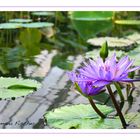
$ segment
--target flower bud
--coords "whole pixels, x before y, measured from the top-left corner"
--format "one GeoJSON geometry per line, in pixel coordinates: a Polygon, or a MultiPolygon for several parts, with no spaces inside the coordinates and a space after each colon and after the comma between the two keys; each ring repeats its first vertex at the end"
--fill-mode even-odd
{"type": "Polygon", "coordinates": [[[100,56],[103,60],[104,62],[105,60],[108,56],[108,47],[107,40],[106,42],[102,44],[102,46],[100,50],[100,56]]]}

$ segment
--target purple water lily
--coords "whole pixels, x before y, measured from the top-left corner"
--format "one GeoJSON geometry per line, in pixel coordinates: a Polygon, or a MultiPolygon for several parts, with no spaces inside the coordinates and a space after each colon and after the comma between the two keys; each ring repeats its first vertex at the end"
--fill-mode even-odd
{"type": "Polygon", "coordinates": [[[73,81],[78,82],[79,85],[82,85],[81,88],[84,87],[88,87],[91,92],[91,87],[97,87],[94,89],[101,87],[102,87],[109,84],[113,82],[133,82],[133,79],[128,78],[128,75],[129,73],[138,69],[140,69],[140,66],[135,67],[131,68],[134,61],[129,59],[128,56],[125,56],[118,61],[115,54],[111,57],[106,59],[104,63],[102,59],[102,58],[99,57],[96,61],[90,59],[88,63],[84,63],[84,66],[81,68],[76,71],[78,72],[72,72],[70,78],[73,81]]]}
{"type": "Polygon", "coordinates": [[[87,78],[77,73],[72,71],[73,72],[69,72],[68,74],[70,79],[74,84],[77,83],[81,90],[83,94],[87,95],[91,95],[89,96],[94,95],[95,95],[99,93],[103,88],[103,86],[99,87],[94,87],[93,82],[89,80],[89,82],[87,78]],[[81,79],[83,79],[83,81],[78,81],[76,80],[80,78],[81,79]],[[87,82],[84,81],[85,79],[86,81],[87,82]]]}
{"type": "MultiPolygon", "coordinates": [[[[116,82],[127,82],[140,81],[139,79],[134,80],[129,78],[128,75],[131,72],[140,69],[140,66],[134,67],[132,69],[132,66],[134,62],[133,60],[130,60],[128,56],[125,56],[119,60],[117,60],[115,53],[112,57],[108,57],[104,62],[100,56],[96,61],[90,59],[89,62],[85,63],[84,62],[84,66],[74,71],[68,73],[70,79],[73,83],[77,83],[79,86],[82,92],[83,93],[87,95],[94,95],[98,94],[106,85],[106,87],[119,116],[122,123],[123,128],[127,128],[127,124],[121,111],[119,106],[118,105],[113,92],[112,91],[111,86],[108,84],[114,83],[117,90],[122,100],[124,98],[118,83],[116,82]]],[[[90,96],[87,96],[91,105],[98,115],[100,115],[101,118],[105,118],[105,115],[98,109],[90,96]]]]}
{"type": "Polygon", "coordinates": [[[105,118],[107,117],[98,109],[93,100],[91,97],[92,96],[98,94],[100,91],[101,93],[101,91],[103,87],[94,87],[93,83],[92,82],[92,81],[85,81],[87,82],[83,81],[77,81],[77,79],[82,78],[82,79],[86,79],[87,80],[87,78],[81,75],[76,72],[72,71],[73,72],[68,72],[68,75],[71,81],[75,84],[75,83],[78,84],[78,85],[80,89],[80,92],[78,88],[78,90],[83,96],[83,93],[85,97],[85,94],[88,99],[91,105],[94,110],[100,117],[104,119],[105,118]]]}
{"type": "Polygon", "coordinates": [[[92,80],[91,82],[90,80],[85,82],[84,80],[89,80],[87,78],[77,73],[72,71],[73,72],[69,72],[68,74],[70,79],[74,84],[77,83],[81,90],[83,94],[90,95],[95,95],[99,93],[103,87],[104,86],[98,87],[94,87],[92,80]],[[77,81],[77,79],[83,79],[83,81],[77,81]]]}

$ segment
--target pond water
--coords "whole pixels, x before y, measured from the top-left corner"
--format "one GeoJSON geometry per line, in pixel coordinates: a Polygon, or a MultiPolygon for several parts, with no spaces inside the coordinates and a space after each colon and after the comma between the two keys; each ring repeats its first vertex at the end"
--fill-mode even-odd
{"type": "MultiPolygon", "coordinates": [[[[116,49],[117,56],[127,55],[136,60],[135,65],[140,65],[139,61],[140,43],[140,34],[138,33],[139,29],[136,25],[140,25],[140,22],[135,20],[123,20],[124,17],[128,17],[128,19],[137,19],[138,13],[125,13],[108,11],[104,12],[96,11],[89,11],[83,12],[79,11],[67,12],[45,12],[5,12],[1,13],[0,26],[1,33],[0,34],[0,61],[2,62],[0,65],[0,75],[4,77],[20,77],[37,79],[42,82],[42,87],[35,92],[25,97],[18,98],[14,100],[0,100],[0,128],[7,129],[40,129],[38,128],[47,129],[51,129],[46,123],[43,116],[46,112],[62,106],[84,103],[82,104],[88,104],[88,100],[76,93],[74,89],[72,88],[65,69],[72,69],[74,62],[74,70],[81,65],[86,55],[86,58],[96,57],[99,53],[99,47],[106,41],[108,41],[108,45],[113,51],[110,50],[110,55],[116,49]],[[87,51],[95,49],[90,53],[87,51]],[[130,27],[127,25],[134,25],[130,27]],[[98,38],[91,38],[95,36],[98,38]]],[[[136,112],[134,113],[140,112],[140,84],[136,83],[136,87],[127,100],[120,104],[123,113],[136,112]]],[[[113,106],[108,94],[100,94],[94,97],[97,103],[113,106]]],[[[127,128],[138,128],[132,124],[127,128]]],[[[126,91],[123,89],[126,98],[127,97],[126,91]]],[[[115,94],[118,101],[119,103],[119,97],[115,94]]]]}
{"type": "MultiPolygon", "coordinates": [[[[55,66],[48,69],[47,75],[45,77],[42,83],[42,87],[39,90],[32,94],[28,96],[23,98],[19,98],[15,100],[0,101],[0,128],[9,129],[18,129],[16,128],[25,129],[47,129],[51,128],[45,123],[43,116],[47,110],[48,111],[49,111],[56,108],[67,105],[79,104],[81,103],[88,104],[88,100],[85,98],[81,96],[74,91],[71,86],[71,82],[69,81],[65,70],[59,68],[55,66]]],[[[140,102],[139,104],[140,96],[140,90],[139,85],[140,84],[136,83],[136,87],[132,94],[132,96],[130,96],[128,101],[125,101],[122,110],[124,113],[133,112],[140,112],[140,102]]],[[[112,104],[110,100],[106,94],[99,95],[95,96],[95,100],[99,103],[104,103],[110,106],[112,106],[112,104]]],[[[73,59],[75,63],[74,68],[77,68],[83,60],[83,57],[79,55],[80,56],[74,57],[73,58],[73,59]]],[[[137,126],[131,125],[127,128],[137,128],[137,126]]],[[[116,98],[119,99],[119,97],[116,98]]]]}
{"type": "MultiPolygon", "coordinates": [[[[83,100],[85,102],[86,102],[84,98],[76,94],[72,94],[74,93],[70,91],[71,84],[66,82],[69,80],[66,74],[66,71],[61,69],[57,67],[53,67],[48,70],[47,74],[42,83],[42,87],[36,92],[26,97],[22,98],[18,98],[15,100],[1,100],[0,103],[0,128],[39,128],[43,125],[39,123],[42,122],[43,117],[43,116],[47,110],[50,110],[55,108],[61,106],[68,104],[73,104],[79,103],[83,100]]],[[[75,62],[75,68],[77,67],[82,60],[82,56],[78,56],[72,59],[76,60],[75,62]]]]}

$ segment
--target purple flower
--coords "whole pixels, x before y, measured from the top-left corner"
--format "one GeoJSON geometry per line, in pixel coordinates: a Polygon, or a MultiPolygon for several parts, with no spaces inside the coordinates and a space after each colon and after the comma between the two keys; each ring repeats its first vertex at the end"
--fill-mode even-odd
{"type": "Polygon", "coordinates": [[[110,84],[113,82],[129,82],[138,81],[128,78],[129,71],[130,72],[135,71],[135,70],[140,69],[140,66],[135,67],[131,68],[134,61],[129,59],[128,56],[125,56],[118,61],[116,58],[116,57],[115,53],[112,57],[106,59],[104,63],[102,59],[102,58],[99,57],[96,61],[90,59],[88,63],[84,63],[84,67],[80,68],[74,72],[74,71],[68,73],[70,79],[73,83],[77,83],[81,89],[83,93],[89,95],[93,95],[98,94],[105,85],[110,84]]]}
{"type": "Polygon", "coordinates": [[[103,86],[99,87],[95,87],[93,84],[93,82],[89,80],[89,82],[87,78],[77,73],[72,71],[73,72],[69,72],[68,74],[70,79],[74,84],[77,83],[81,90],[83,94],[91,96],[94,95],[98,94],[103,88],[103,86]],[[83,81],[77,81],[77,79],[83,79],[83,81]],[[87,81],[84,81],[85,80],[87,81]]]}
{"type": "Polygon", "coordinates": [[[117,61],[116,57],[115,53],[112,57],[106,59],[104,63],[102,59],[102,58],[99,57],[96,61],[90,59],[88,63],[84,63],[84,66],[81,68],[76,71],[78,71],[78,75],[81,75],[76,77],[75,76],[75,81],[80,82],[92,82],[92,85],[96,87],[100,87],[104,86],[113,82],[133,82],[133,79],[128,78],[128,76],[129,72],[136,71],[134,70],[140,69],[140,66],[132,68],[131,67],[134,61],[129,59],[128,56],[125,56],[118,61],[117,61]]]}

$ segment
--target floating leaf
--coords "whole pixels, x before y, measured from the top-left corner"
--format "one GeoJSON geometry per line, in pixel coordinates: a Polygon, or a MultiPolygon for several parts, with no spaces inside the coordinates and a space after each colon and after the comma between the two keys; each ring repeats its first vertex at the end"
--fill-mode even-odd
{"type": "Polygon", "coordinates": [[[18,18],[20,19],[17,18],[15,19],[10,19],[9,22],[16,23],[27,23],[32,22],[32,19],[24,19],[18,18]]]}
{"type": "Polygon", "coordinates": [[[47,22],[35,22],[33,23],[28,23],[22,24],[22,27],[29,28],[40,28],[47,27],[51,27],[55,24],[47,22]]]}
{"type": "Polygon", "coordinates": [[[109,47],[113,47],[114,48],[115,47],[120,49],[124,49],[122,47],[134,46],[135,42],[131,40],[123,38],[113,37],[99,37],[97,38],[89,39],[87,42],[92,45],[95,46],[101,46],[106,40],[107,42],[109,47]]]}
{"type": "MultiPolygon", "coordinates": [[[[48,125],[52,127],[58,128],[62,128],[66,129],[71,128],[79,128],[83,129],[98,128],[104,128],[104,126],[107,122],[108,125],[108,127],[109,129],[112,123],[114,125],[112,126],[116,128],[118,127],[122,124],[115,122],[117,121],[110,121],[110,122],[106,120],[100,119],[96,113],[92,108],[90,105],[86,105],[80,104],[81,105],[66,106],[53,110],[55,111],[50,111],[45,115],[45,119],[46,119],[48,125]]],[[[97,105],[97,106],[100,110],[104,112],[104,114],[108,114],[113,111],[113,109],[104,105],[97,105]]]]}
{"type": "Polygon", "coordinates": [[[136,32],[137,33],[133,33],[133,34],[127,36],[126,38],[136,42],[136,43],[140,44],[140,34],[136,32]]]}
{"type": "Polygon", "coordinates": [[[116,20],[115,22],[116,24],[125,25],[140,25],[140,20],[116,20]]]}
{"type": "MultiPolygon", "coordinates": [[[[45,119],[48,125],[54,128],[67,129],[73,129],[71,128],[78,129],[118,129],[122,128],[122,125],[120,120],[119,117],[108,117],[104,119],[101,119],[94,111],[90,105],[79,104],[81,105],[66,106],[59,108],[55,109],[54,111],[50,111],[45,114],[45,119]]],[[[126,120],[129,125],[134,125],[137,127],[135,128],[140,128],[140,114],[138,113],[128,113],[130,114],[126,114],[125,117],[126,120]]],[[[113,109],[107,106],[103,105],[97,105],[98,108],[107,115],[114,111],[113,110],[113,109]]]]}
{"type": "Polygon", "coordinates": [[[140,113],[132,113],[132,112],[128,114],[124,117],[129,118],[129,124],[134,124],[132,125],[136,126],[136,128],[140,128],[140,113]]]}
{"type": "Polygon", "coordinates": [[[23,27],[22,26],[22,24],[18,23],[1,23],[0,25],[0,29],[15,29],[23,27]]]}
{"type": "Polygon", "coordinates": [[[17,78],[7,78],[1,77],[0,80],[0,99],[6,99],[15,98],[23,96],[25,96],[31,93],[35,90],[41,86],[42,85],[38,82],[34,80],[27,79],[17,78]]]}
{"type": "Polygon", "coordinates": [[[39,12],[34,12],[30,13],[33,15],[40,16],[52,16],[56,14],[53,12],[49,12],[41,11],[39,12]]]}

